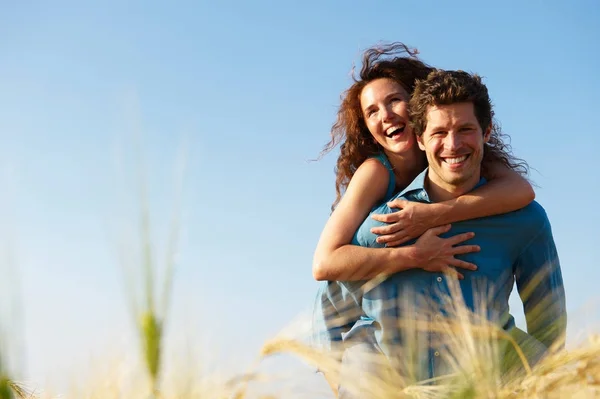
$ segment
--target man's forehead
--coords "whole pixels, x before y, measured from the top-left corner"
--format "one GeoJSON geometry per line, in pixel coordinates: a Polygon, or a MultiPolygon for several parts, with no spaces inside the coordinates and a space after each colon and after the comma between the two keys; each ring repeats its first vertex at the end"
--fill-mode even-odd
{"type": "Polygon", "coordinates": [[[458,103],[439,105],[432,105],[428,106],[426,115],[428,128],[438,124],[443,125],[461,123],[477,123],[474,107],[472,102],[463,102],[458,103]]]}

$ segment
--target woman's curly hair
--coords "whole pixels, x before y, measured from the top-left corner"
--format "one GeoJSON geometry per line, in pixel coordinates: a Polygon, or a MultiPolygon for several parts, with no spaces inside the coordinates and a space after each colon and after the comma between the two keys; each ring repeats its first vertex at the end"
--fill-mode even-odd
{"type": "Polygon", "coordinates": [[[353,85],[341,95],[341,104],[337,114],[337,118],[331,129],[331,139],[324,148],[321,155],[327,153],[340,143],[340,152],[335,169],[336,177],[336,199],[332,206],[332,211],[340,200],[352,177],[357,169],[367,158],[381,152],[380,145],[374,140],[365,123],[360,102],[360,95],[367,84],[377,79],[388,78],[398,83],[406,90],[408,94],[412,95],[416,81],[425,79],[433,69],[417,58],[418,50],[410,48],[399,42],[389,44],[370,48],[363,53],[362,60],[362,66],[358,78],[352,73],[353,85]]]}

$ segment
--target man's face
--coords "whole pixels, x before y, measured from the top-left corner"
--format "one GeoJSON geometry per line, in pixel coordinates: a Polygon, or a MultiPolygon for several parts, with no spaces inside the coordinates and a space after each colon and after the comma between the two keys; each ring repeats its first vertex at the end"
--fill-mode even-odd
{"type": "Polygon", "coordinates": [[[471,102],[446,105],[430,106],[426,115],[426,127],[421,137],[418,138],[419,147],[425,151],[429,165],[429,179],[434,183],[450,192],[470,190],[476,185],[480,178],[480,169],[483,156],[484,143],[488,141],[491,129],[487,128],[484,135],[475,115],[474,107],[471,102]]]}

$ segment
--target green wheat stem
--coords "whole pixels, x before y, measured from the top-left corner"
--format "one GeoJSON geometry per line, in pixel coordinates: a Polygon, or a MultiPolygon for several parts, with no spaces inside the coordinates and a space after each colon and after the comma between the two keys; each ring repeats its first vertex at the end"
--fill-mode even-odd
{"type": "MultiPolygon", "coordinates": [[[[138,189],[139,219],[139,240],[140,256],[138,266],[134,269],[140,273],[139,278],[130,275],[126,276],[134,289],[136,285],[143,291],[133,290],[140,294],[137,303],[132,304],[141,343],[143,363],[150,381],[153,397],[159,396],[159,383],[163,359],[162,352],[163,348],[164,330],[168,313],[168,306],[172,291],[173,279],[176,257],[177,244],[179,237],[179,205],[183,173],[178,173],[176,177],[175,204],[170,223],[170,229],[166,244],[164,274],[159,273],[158,267],[160,263],[155,260],[156,252],[152,240],[152,225],[150,205],[141,140],[137,140],[136,147],[138,189]]],[[[121,252],[122,259],[126,261],[129,257],[126,250],[121,252]]],[[[184,162],[180,162],[177,171],[182,170],[184,162]]]]}
{"type": "Polygon", "coordinates": [[[6,376],[4,375],[0,375],[0,399],[14,399],[14,395],[11,387],[11,383],[10,379],[6,376]]]}

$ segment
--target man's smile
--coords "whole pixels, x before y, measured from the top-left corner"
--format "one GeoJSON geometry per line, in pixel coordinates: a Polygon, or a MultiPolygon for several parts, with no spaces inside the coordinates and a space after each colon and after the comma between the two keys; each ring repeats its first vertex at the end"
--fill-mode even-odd
{"type": "Polygon", "coordinates": [[[443,163],[447,164],[449,166],[454,169],[454,168],[458,168],[460,167],[470,158],[471,154],[466,154],[461,156],[445,157],[440,157],[443,163]]]}

